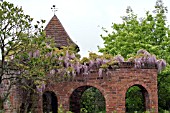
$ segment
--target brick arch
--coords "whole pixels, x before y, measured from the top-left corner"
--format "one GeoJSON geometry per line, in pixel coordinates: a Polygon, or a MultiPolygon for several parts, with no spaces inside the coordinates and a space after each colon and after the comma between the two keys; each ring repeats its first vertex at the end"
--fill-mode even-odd
{"type": "Polygon", "coordinates": [[[126,91],[127,93],[128,89],[134,86],[138,86],[142,91],[144,98],[145,104],[144,102],[145,106],[145,110],[151,110],[152,109],[151,106],[151,99],[152,101],[151,97],[152,93],[150,89],[145,85],[145,83],[137,81],[138,82],[132,82],[126,85],[127,86],[123,89],[125,92],[123,99],[124,97],[125,101],[126,104],[126,98],[125,100],[126,96],[126,91]]]}
{"type": "Polygon", "coordinates": [[[69,98],[69,104],[70,106],[69,110],[75,113],[80,113],[80,100],[83,93],[88,89],[93,87],[94,88],[98,89],[104,98],[105,104],[105,109],[106,107],[106,100],[101,90],[101,87],[100,89],[96,87],[98,87],[97,85],[95,88],[95,85],[83,85],[76,87],[72,92],[69,98]]]}
{"type": "MultiPolygon", "coordinates": [[[[118,69],[114,70],[110,70],[110,75],[108,76],[103,76],[101,79],[96,71],[92,72],[91,72],[89,76],[84,77],[83,75],[79,75],[75,77],[73,81],[67,81],[54,83],[49,81],[47,85],[46,90],[52,91],[56,93],[58,98],[58,105],[62,105],[63,108],[67,111],[69,110],[70,104],[69,98],[76,89],[82,86],[94,87],[98,89],[101,92],[105,99],[106,108],[106,112],[109,113],[113,113],[111,112],[115,111],[119,113],[124,113],[126,112],[125,105],[125,101],[126,93],[129,87],[136,85],[139,85],[143,87],[148,92],[149,98],[148,110],[152,109],[153,108],[155,110],[154,113],[158,113],[158,104],[157,83],[157,70],[155,69],[136,69],[128,67],[121,67],[118,69]]],[[[41,98],[39,103],[43,103],[41,98]]],[[[41,113],[43,112],[38,112],[41,113]]]]}
{"type": "Polygon", "coordinates": [[[55,92],[47,90],[43,92],[42,97],[42,104],[43,112],[50,112],[57,113],[58,111],[58,100],[56,95],[55,92]]]}
{"type": "Polygon", "coordinates": [[[131,87],[136,85],[141,86],[147,90],[150,95],[151,93],[150,87],[149,89],[145,83],[141,81],[136,81],[138,82],[131,82],[127,84],[124,88],[125,92],[126,91],[131,87]]]}
{"type": "Polygon", "coordinates": [[[42,94],[45,92],[54,92],[57,97],[57,95],[56,91],[53,87],[52,89],[53,86],[49,86],[47,85],[43,91],[42,94]]]}
{"type": "Polygon", "coordinates": [[[88,83],[84,84],[79,84],[75,86],[71,87],[73,88],[68,91],[68,95],[71,95],[75,89],[76,89],[83,86],[88,86],[93,87],[97,89],[101,92],[105,99],[107,94],[108,93],[106,93],[104,88],[97,84],[93,83],[88,83]]]}

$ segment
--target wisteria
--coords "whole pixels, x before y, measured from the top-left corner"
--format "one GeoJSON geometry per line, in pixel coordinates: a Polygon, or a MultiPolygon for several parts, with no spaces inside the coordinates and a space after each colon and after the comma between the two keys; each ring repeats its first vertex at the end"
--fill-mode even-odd
{"type": "Polygon", "coordinates": [[[103,68],[99,68],[99,73],[98,71],[99,77],[102,77],[103,73],[103,68]]]}
{"type": "Polygon", "coordinates": [[[36,85],[36,88],[38,92],[42,93],[45,89],[45,85],[46,85],[44,81],[42,82],[41,83],[41,84],[36,85]]]}
{"type": "Polygon", "coordinates": [[[156,62],[158,70],[158,72],[159,72],[166,67],[166,61],[162,59],[158,60],[156,62]]]}
{"type": "MultiPolygon", "coordinates": [[[[98,70],[99,77],[100,76],[102,76],[103,72],[108,70],[107,68],[110,66],[114,67],[114,65],[116,65],[122,62],[126,62],[122,56],[120,55],[114,56],[116,57],[111,56],[107,57],[107,55],[100,55],[93,57],[90,56],[89,58],[82,58],[82,60],[81,60],[77,58],[76,57],[75,53],[67,51],[66,50],[65,55],[61,56],[58,57],[58,61],[61,67],[62,66],[67,71],[63,72],[65,71],[58,71],[58,73],[55,73],[55,71],[53,68],[50,72],[50,74],[54,75],[54,74],[58,75],[62,74],[73,77],[73,78],[77,75],[81,75],[79,74],[85,75],[89,75],[91,72],[91,70],[98,70]]],[[[163,69],[165,68],[166,64],[165,60],[161,59],[162,60],[157,60],[155,55],[150,54],[150,53],[145,50],[140,50],[136,53],[138,54],[132,58],[130,58],[126,61],[129,62],[133,62],[134,64],[134,68],[142,68],[148,65],[153,66],[157,66],[159,72],[163,69]]]]}
{"type": "Polygon", "coordinates": [[[114,57],[114,60],[118,62],[124,62],[124,58],[120,55],[118,55],[114,57]]]}
{"type": "Polygon", "coordinates": [[[156,65],[156,66],[158,70],[158,72],[159,72],[165,68],[166,66],[166,61],[162,59],[159,59],[157,60],[155,55],[150,54],[150,53],[145,50],[142,49],[138,51],[137,54],[134,59],[135,67],[136,68],[141,68],[147,65],[152,65],[150,66],[156,65]]]}
{"type": "Polygon", "coordinates": [[[40,56],[40,51],[39,50],[35,50],[37,51],[33,52],[33,57],[37,57],[40,56]]]}
{"type": "MultiPolygon", "coordinates": [[[[138,68],[156,68],[157,66],[158,72],[159,72],[166,67],[166,63],[165,60],[161,59],[157,60],[155,55],[150,54],[150,53],[145,50],[139,50],[136,55],[136,56],[130,58],[125,61],[123,57],[120,55],[118,55],[114,57],[111,55],[106,54],[102,55],[98,55],[94,53],[90,53],[89,58],[85,57],[81,59],[76,57],[76,54],[78,54],[72,51],[66,50],[64,51],[58,51],[57,55],[55,57],[56,60],[55,60],[54,64],[58,65],[55,69],[51,69],[49,72],[49,75],[51,75],[54,77],[59,77],[55,79],[61,78],[58,80],[74,80],[75,77],[81,75],[85,76],[83,77],[87,77],[91,74],[90,73],[98,71],[98,75],[99,77],[103,77],[104,75],[108,76],[107,75],[110,70],[111,69],[115,69],[119,67],[119,65],[124,63],[125,62],[129,62],[133,63],[132,68],[140,69],[138,68]]],[[[42,91],[42,90],[45,86],[44,83],[42,84],[37,86],[37,90],[42,91]]],[[[36,53],[37,54],[33,53],[34,58],[35,57],[39,54],[38,51],[35,51],[36,53]]],[[[48,53],[51,55],[54,53],[50,52],[48,53]]]]}

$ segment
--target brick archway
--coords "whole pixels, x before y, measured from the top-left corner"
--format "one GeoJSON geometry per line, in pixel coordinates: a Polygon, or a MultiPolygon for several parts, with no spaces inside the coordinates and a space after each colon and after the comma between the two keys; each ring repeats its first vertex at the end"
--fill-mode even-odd
{"type": "MultiPolygon", "coordinates": [[[[74,113],[80,113],[80,106],[81,108],[80,103],[80,102],[82,95],[86,90],[90,88],[94,88],[98,90],[99,90],[103,97],[104,97],[104,96],[100,90],[95,87],[88,85],[84,85],[86,86],[81,86],[75,89],[70,96],[69,100],[70,102],[70,106],[69,110],[73,112],[74,113]]],[[[105,102],[105,97],[104,99],[104,104],[105,102]]],[[[105,103],[104,106],[106,105],[105,103]]]]}
{"type": "MultiPolygon", "coordinates": [[[[126,93],[129,87],[136,85],[137,85],[143,88],[141,89],[147,89],[143,91],[146,92],[146,98],[148,94],[148,98],[146,101],[146,109],[149,110],[153,110],[154,108],[154,113],[158,113],[158,104],[157,83],[157,69],[155,68],[150,69],[146,68],[142,69],[137,69],[133,67],[128,67],[121,65],[118,69],[114,70],[109,70],[109,74],[102,75],[104,76],[99,78],[98,71],[94,71],[85,76],[81,74],[75,77],[74,80],[56,83],[52,82],[49,81],[46,87],[46,90],[53,91],[56,95],[57,93],[58,101],[58,106],[61,105],[67,111],[69,110],[70,106],[70,97],[74,91],[78,88],[84,86],[88,86],[84,88],[86,89],[90,86],[97,88],[101,92],[105,99],[106,109],[106,113],[111,113],[114,111],[120,113],[124,113],[126,112],[125,101],[126,93]]],[[[40,112],[38,113],[42,113],[42,108],[40,108],[40,112]]],[[[40,97],[40,103],[42,103],[42,99],[40,97]]]]}
{"type": "MultiPolygon", "coordinates": [[[[145,87],[139,84],[135,84],[131,85],[126,91],[126,95],[127,94],[127,91],[131,88],[135,86],[138,86],[136,87],[140,88],[144,102],[143,105],[144,103],[144,111],[149,111],[150,109],[150,99],[151,101],[149,94],[150,94],[145,87]]],[[[126,102],[126,96],[125,97],[125,104],[126,102]]],[[[125,106],[126,108],[127,111],[127,106],[125,106]]]]}
{"type": "MultiPolygon", "coordinates": [[[[144,94],[145,98],[145,104],[146,110],[150,111],[154,111],[154,113],[158,113],[158,102],[157,85],[157,72],[153,70],[145,69],[138,69],[140,70],[136,70],[135,73],[131,72],[130,73],[128,72],[120,77],[126,80],[120,84],[122,84],[118,89],[121,94],[117,96],[119,97],[116,98],[119,98],[121,104],[120,107],[120,111],[124,111],[123,113],[126,111],[126,107],[125,106],[126,102],[125,97],[126,99],[126,93],[129,88],[133,86],[138,86],[143,89],[144,94]],[[130,78],[125,78],[128,77],[130,78]]],[[[117,111],[119,111],[118,109],[117,111]]]]}
{"type": "Polygon", "coordinates": [[[102,87],[94,82],[93,83],[85,82],[86,83],[82,83],[74,84],[71,89],[68,90],[68,95],[70,95],[71,96],[75,90],[79,88],[80,87],[84,87],[84,86],[88,88],[93,87],[99,90],[101,94],[102,94],[105,99],[107,97],[104,97],[108,94],[106,93],[104,87],[102,87]]]}
{"type": "Polygon", "coordinates": [[[54,92],[50,91],[45,91],[42,96],[43,101],[42,99],[43,112],[47,112],[48,113],[52,112],[53,113],[57,113],[58,111],[58,104],[57,97],[54,92]]]}

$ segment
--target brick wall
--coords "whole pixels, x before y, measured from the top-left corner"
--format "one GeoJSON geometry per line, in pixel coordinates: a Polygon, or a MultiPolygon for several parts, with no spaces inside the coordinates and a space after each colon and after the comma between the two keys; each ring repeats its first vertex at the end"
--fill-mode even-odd
{"type": "MultiPolygon", "coordinates": [[[[145,97],[145,104],[146,110],[154,110],[155,113],[158,113],[158,104],[157,83],[157,70],[155,69],[136,69],[132,67],[127,68],[123,66],[115,70],[109,70],[108,74],[104,73],[103,72],[103,77],[99,77],[98,75],[98,71],[94,71],[92,72],[88,75],[78,75],[73,81],[61,82],[57,83],[51,82],[48,83],[44,92],[49,91],[50,91],[54,92],[56,96],[58,101],[58,105],[62,105],[64,109],[69,110],[70,106],[70,103],[72,103],[72,106],[75,106],[73,110],[75,113],[79,113],[80,108],[79,107],[79,103],[78,103],[81,96],[82,95],[78,93],[82,93],[86,89],[90,87],[94,87],[100,90],[100,91],[103,95],[105,99],[107,113],[112,113],[113,111],[117,111],[117,113],[125,113],[126,109],[125,106],[125,100],[127,89],[133,86],[139,86],[142,90],[145,97]]],[[[43,112],[42,107],[42,96],[40,96],[39,99],[39,107],[38,111],[39,113],[43,112]]]]}

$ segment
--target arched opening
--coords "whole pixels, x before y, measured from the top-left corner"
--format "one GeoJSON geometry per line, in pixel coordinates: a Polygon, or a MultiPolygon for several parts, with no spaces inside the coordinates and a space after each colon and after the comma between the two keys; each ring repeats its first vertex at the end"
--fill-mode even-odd
{"type": "Polygon", "coordinates": [[[57,113],[58,111],[58,103],[57,98],[54,92],[48,91],[47,91],[43,93],[43,113],[57,113]]]}
{"type": "Polygon", "coordinates": [[[126,94],[126,113],[135,113],[133,112],[138,111],[138,113],[143,113],[145,111],[149,110],[149,96],[148,92],[143,86],[139,85],[135,85],[131,86],[127,91],[126,94]]]}
{"type": "Polygon", "coordinates": [[[3,101],[0,96],[0,110],[3,110],[3,101]]]}
{"type": "Polygon", "coordinates": [[[97,112],[105,113],[106,109],[105,99],[101,92],[96,88],[91,86],[82,86],[80,87],[76,89],[75,89],[70,97],[70,111],[72,111],[74,113],[80,113],[82,110],[82,112],[91,113],[99,113],[97,112]]]}

